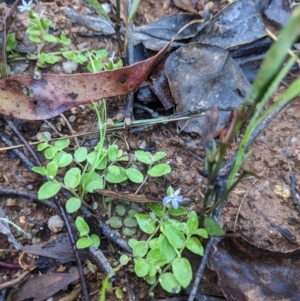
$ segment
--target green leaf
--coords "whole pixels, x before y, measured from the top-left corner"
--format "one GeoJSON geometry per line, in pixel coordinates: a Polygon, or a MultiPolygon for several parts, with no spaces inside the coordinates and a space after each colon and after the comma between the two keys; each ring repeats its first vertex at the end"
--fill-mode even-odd
{"type": "Polygon", "coordinates": [[[152,159],[153,157],[153,162],[159,161],[160,160],[167,156],[167,153],[163,152],[157,152],[153,155],[152,159]]]}
{"type": "Polygon", "coordinates": [[[80,208],[81,204],[81,200],[75,197],[72,197],[68,199],[66,203],[66,209],[68,213],[73,213],[75,212],[80,208]]]}
{"type": "Polygon", "coordinates": [[[201,228],[199,229],[198,229],[191,234],[196,235],[198,235],[204,238],[208,238],[208,234],[206,230],[201,228]]]}
{"type": "Polygon", "coordinates": [[[112,174],[116,176],[120,175],[121,173],[121,167],[113,165],[112,165],[108,167],[108,171],[112,174]]]}
{"type": "Polygon", "coordinates": [[[75,223],[77,228],[79,232],[80,237],[88,235],[90,231],[90,229],[88,225],[82,217],[78,216],[76,219],[75,223]]]}
{"type": "Polygon", "coordinates": [[[154,277],[157,273],[157,269],[155,265],[154,264],[150,264],[149,267],[149,273],[148,271],[149,276],[154,277]]]}
{"type": "Polygon", "coordinates": [[[184,234],[167,221],[164,221],[163,223],[163,227],[162,231],[172,246],[177,249],[181,249],[183,246],[185,241],[185,237],[184,234]]]}
{"type": "Polygon", "coordinates": [[[147,215],[145,214],[136,214],[135,216],[137,220],[139,226],[142,231],[148,234],[153,234],[156,228],[155,226],[155,222],[147,215]]]}
{"type": "Polygon", "coordinates": [[[126,173],[124,168],[123,167],[111,166],[110,166],[105,176],[106,181],[110,183],[119,183],[123,182],[128,179],[128,177],[126,173]],[[110,170],[113,170],[114,173],[111,173],[110,170]],[[120,173],[116,175],[115,173],[120,173]],[[118,168],[115,168],[116,167],[118,168]]]}
{"type": "Polygon", "coordinates": [[[50,34],[45,34],[47,35],[43,35],[45,36],[43,37],[45,41],[55,43],[57,42],[57,38],[54,36],[50,34]]]}
{"type": "Polygon", "coordinates": [[[154,166],[149,170],[148,169],[148,174],[153,177],[158,177],[162,176],[171,172],[171,166],[165,163],[161,163],[154,166]]]}
{"type": "Polygon", "coordinates": [[[27,33],[30,35],[40,36],[41,32],[39,28],[35,27],[30,27],[26,30],[26,34],[27,33]]]}
{"type": "Polygon", "coordinates": [[[57,140],[54,145],[58,150],[62,150],[66,148],[68,145],[69,147],[70,141],[70,139],[69,138],[65,139],[57,140]]]}
{"type": "Polygon", "coordinates": [[[146,164],[150,165],[154,162],[152,157],[151,153],[140,150],[136,151],[135,152],[135,156],[137,159],[139,161],[146,164]]]}
{"type": "Polygon", "coordinates": [[[124,205],[120,204],[118,205],[117,205],[115,209],[117,214],[120,216],[124,216],[126,212],[126,209],[124,205]]]}
{"type": "Polygon", "coordinates": [[[152,263],[157,264],[158,261],[160,261],[162,254],[162,250],[158,247],[155,248],[150,250],[146,257],[147,260],[152,263]]]}
{"type": "Polygon", "coordinates": [[[97,59],[93,59],[95,60],[91,60],[87,66],[87,69],[92,73],[100,72],[103,68],[103,63],[97,59]]]}
{"type": "Polygon", "coordinates": [[[164,206],[160,203],[148,203],[146,206],[151,209],[151,210],[155,215],[159,217],[163,217],[165,214],[165,210],[166,210],[165,206],[164,206]]]}
{"type": "Polygon", "coordinates": [[[94,172],[90,177],[88,182],[88,174],[84,174],[81,181],[83,183],[83,187],[85,188],[87,192],[93,193],[96,190],[100,189],[104,189],[104,184],[102,176],[101,177],[98,173],[94,172]]]}
{"type": "Polygon", "coordinates": [[[74,168],[69,169],[66,173],[64,177],[64,184],[69,187],[71,188],[75,188],[79,185],[81,178],[81,171],[78,167],[74,167],[74,168]]]}
{"type": "Polygon", "coordinates": [[[53,177],[55,177],[57,173],[58,169],[58,165],[56,161],[57,160],[52,160],[54,161],[49,162],[46,167],[47,172],[48,174],[48,176],[53,177]]]}
{"type": "Polygon", "coordinates": [[[79,147],[74,153],[74,157],[77,162],[82,162],[86,160],[88,152],[86,147],[79,147]]]}
{"type": "Polygon", "coordinates": [[[118,217],[114,216],[110,218],[109,221],[109,225],[113,228],[118,229],[116,228],[121,228],[122,226],[122,220],[118,217]]]}
{"type": "Polygon", "coordinates": [[[117,145],[110,145],[108,149],[108,157],[110,161],[115,162],[117,160],[118,156],[118,150],[119,152],[117,145]]]}
{"type": "Polygon", "coordinates": [[[42,151],[48,147],[49,147],[49,146],[48,142],[43,142],[39,144],[37,148],[38,151],[42,151]]]}
{"type": "Polygon", "coordinates": [[[46,31],[47,31],[52,23],[53,22],[47,19],[41,18],[41,25],[45,32],[46,31]]]}
{"type": "Polygon", "coordinates": [[[180,292],[181,288],[180,284],[173,274],[169,272],[166,273],[162,274],[161,274],[159,278],[159,282],[163,289],[168,292],[174,294],[176,294],[180,292]]]}
{"type": "Polygon", "coordinates": [[[6,48],[6,52],[9,52],[15,49],[17,45],[16,36],[15,38],[15,33],[10,33],[7,35],[6,48]]]}
{"type": "Polygon", "coordinates": [[[76,247],[79,249],[82,249],[90,247],[92,244],[93,246],[93,240],[91,238],[87,237],[82,237],[78,239],[76,243],[76,247]]]}
{"type": "Polygon", "coordinates": [[[136,218],[134,217],[129,217],[129,216],[125,218],[124,221],[123,220],[125,226],[128,227],[133,228],[131,227],[136,227],[137,223],[136,218]]]}
{"type": "Polygon", "coordinates": [[[198,229],[199,223],[198,217],[195,211],[192,211],[190,214],[186,223],[189,231],[189,233],[191,233],[196,230],[198,229]]]}
{"type": "Polygon", "coordinates": [[[94,246],[98,248],[100,245],[100,239],[98,235],[94,234],[93,234],[89,237],[92,239],[93,243],[94,246]]]}
{"type": "Polygon", "coordinates": [[[94,53],[97,58],[101,60],[106,58],[108,57],[108,53],[107,50],[103,49],[99,49],[101,50],[95,50],[94,53]]]}
{"type": "Polygon", "coordinates": [[[135,15],[137,10],[140,3],[140,0],[133,0],[132,3],[128,18],[128,22],[129,24],[135,15]]]}
{"type": "MultiPolygon", "coordinates": [[[[152,276],[148,275],[148,277],[147,275],[145,279],[146,281],[149,285],[153,285],[156,281],[156,276],[152,276]]],[[[150,270],[149,273],[150,275],[150,270]]]]}
{"type": "Polygon", "coordinates": [[[73,51],[66,51],[62,52],[63,58],[64,56],[67,60],[74,61],[75,55],[73,51]]]}
{"type": "Polygon", "coordinates": [[[120,264],[123,265],[127,265],[130,260],[130,259],[126,254],[122,254],[119,259],[120,264]]]}
{"type": "Polygon", "coordinates": [[[72,163],[73,160],[72,155],[64,152],[59,152],[55,154],[54,159],[57,161],[58,167],[65,167],[72,163]]]}
{"type": "Polygon", "coordinates": [[[128,242],[129,245],[133,250],[134,248],[139,241],[138,241],[135,239],[129,239],[128,242]]]}
{"type": "Polygon", "coordinates": [[[44,183],[40,188],[38,192],[38,198],[39,200],[43,200],[49,198],[50,198],[57,194],[61,188],[61,186],[59,183],[51,181],[44,183]]]}
{"type": "Polygon", "coordinates": [[[204,249],[201,243],[198,238],[194,237],[192,237],[187,240],[186,240],[185,244],[186,248],[187,248],[194,253],[199,255],[202,256],[203,256],[204,252],[204,249]]]}
{"type": "Polygon", "coordinates": [[[133,254],[134,256],[143,257],[147,254],[149,247],[148,248],[148,243],[145,241],[140,241],[136,243],[133,249],[133,254]]]}
{"type": "Polygon", "coordinates": [[[169,242],[165,236],[165,235],[161,233],[159,236],[157,243],[157,245],[162,251],[163,249],[162,257],[165,258],[167,263],[171,263],[172,261],[176,256],[177,255],[176,252],[173,247],[169,242]]]}
{"type": "Polygon", "coordinates": [[[110,18],[100,3],[99,4],[97,0],[84,0],[87,4],[95,10],[97,14],[105,20],[109,22],[111,25],[111,21],[110,18]]]}
{"type": "Polygon", "coordinates": [[[204,220],[205,229],[206,229],[210,237],[211,236],[220,236],[225,234],[225,233],[222,229],[213,218],[209,217],[206,217],[204,220]]]}
{"type": "Polygon", "coordinates": [[[141,258],[140,258],[136,260],[134,270],[135,268],[135,272],[138,277],[144,277],[148,274],[149,268],[149,263],[143,259],[141,258]]]}
{"type": "Polygon", "coordinates": [[[175,277],[183,288],[186,288],[190,283],[192,279],[192,271],[190,263],[186,258],[176,258],[172,263],[172,270],[175,277]]]}
{"type": "Polygon", "coordinates": [[[55,147],[47,147],[49,148],[45,149],[44,154],[45,158],[50,159],[48,160],[52,159],[53,159],[53,158],[58,151],[59,150],[55,147]]]}
{"type": "Polygon", "coordinates": [[[138,170],[135,168],[127,168],[125,171],[128,177],[132,182],[137,183],[142,183],[144,179],[144,177],[142,173],[138,170]]]}
{"type": "Polygon", "coordinates": [[[40,37],[36,35],[29,35],[28,38],[33,42],[39,44],[42,42],[40,37]]]}
{"type": "Polygon", "coordinates": [[[42,167],[36,166],[32,168],[32,171],[36,173],[44,176],[48,176],[48,173],[45,167],[42,167]]]}
{"type": "Polygon", "coordinates": [[[152,249],[159,247],[157,245],[158,241],[158,237],[154,238],[149,241],[149,247],[152,249]]]}
{"type": "Polygon", "coordinates": [[[115,291],[115,294],[118,299],[123,299],[124,298],[124,294],[121,288],[117,288],[115,291]]]}
{"type": "Polygon", "coordinates": [[[177,210],[176,208],[176,210],[172,208],[170,210],[169,208],[168,214],[174,216],[179,216],[187,214],[187,212],[188,212],[186,208],[179,206],[177,210]]]}

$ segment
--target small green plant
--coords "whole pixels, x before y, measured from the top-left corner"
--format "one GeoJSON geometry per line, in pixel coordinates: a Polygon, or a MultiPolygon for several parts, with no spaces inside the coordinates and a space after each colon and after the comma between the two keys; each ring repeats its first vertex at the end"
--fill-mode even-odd
{"type": "Polygon", "coordinates": [[[157,203],[151,203],[146,206],[151,210],[151,214],[145,214],[139,213],[135,215],[138,224],[141,230],[150,236],[146,241],[142,240],[130,239],[129,244],[133,250],[134,270],[137,276],[145,279],[151,286],[150,293],[159,282],[163,289],[170,293],[178,293],[182,288],[186,288],[190,283],[192,279],[192,270],[189,259],[182,257],[182,252],[187,249],[198,255],[203,256],[204,250],[202,241],[212,235],[222,235],[225,233],[212,218],[206,217],[204,221],[205,228],[200,228],[198,217],[195,211],[188,212],[185,208],[177,205],[184,199],[179,195],[179,190],[175,191],[169,186],[169,195],[165,197],[163,203],[167,206],[157,203]],[[169,203],[177,209],[169,207],[169,203]],[[185,222],[180,220],[186,220],[185,222]]]}
{"type": "Polygon", "coordinates": [[[128,156],[123,154],[123,151],[114,143],[105,148],[106,135],[106,105],[103,99],[98,110],[94,105],[99,122],[100,140],[91,152],[85,147],[79,147],[72,155],[65,150],[70,144],[70,139],[64,139],[56,141],[52,146],[44,135],[43,142],[38,145],[38,151],[43,151],[45,158],[50,160],[44,167],[33,167],[33,171],[48,178],[48,181],[41,186],[38,192],[38,198],[42,200],[50,198],[57,194],[62,187],[67,190],[73,195],[66,201],[66,209],[68,213],[73,213],[77,211],[81,205],[87,205],[84,200],[87,193],[92,193],[96,190],[104,189],[107,183],[117,184],[129,180],[135,183],[144,183],[148,176],[159,177],[171,172],[171,167],[165,163],[153,164],[166,156],[165,152],[159,152],[152,154],[142,151],[136,151],[135,154],[137,160],[148,165],[148,169],[146,178],[137,168],[131,167],[123,167],[122,164],[128,162],[128,156]],[[62,181],[57,175],[61,168],[64,168],[64,175],[62,181]],[[100,115],[100,110],[102,113],[102,118],[100,115]]]}
{"type": "Polygon", "coordinates": [[[91,246],[92,245],[99,247],[100,245],[100,240],[98,235],[94,234],[89,235],[90,233],[90,229],[88,225],[83,218],[79,216],[80,217],[77,217],[75,222],[77,229],[78,229],[80,238],[78,239],[76,243],[76,247],[79,249],[83,249],[91,246]]]}

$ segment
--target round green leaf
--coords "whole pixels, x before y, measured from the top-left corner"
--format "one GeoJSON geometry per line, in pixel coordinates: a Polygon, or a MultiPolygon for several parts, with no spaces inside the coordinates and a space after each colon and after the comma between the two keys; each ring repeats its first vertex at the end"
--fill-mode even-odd
{"type": "Polygon", "coordinates": [[[136,256],[143,257],[147,254],[148,250],[149,246],[148,248],[148,243],[145,241],[140,241],[136,243],[133,249],[133,255],[136,256]]]}
{"type": "Polygon", "coordinates": [[[127,168],[125,171],[128,177],[132,182],[137,183],[142,183],[144,179],[144,177],[142,173],[138,170],[134,168],[127,168]]]}
{"type": "Polygon", "coordinates": [[[71,188],[75,188],[79,185],[81,178],[81,171],[78,167],[74,167],[74,168],[69,169],[66,173],[64,177],[64,184],[69,187],[71,188]]]}
{"type": "Polygon", "coordinates": [[[142,231],[148,234],[150,234],[154,233],[156,227],[154,221],[146,214],[136,214],[135,216],[137,220],[139,226],[142,231]]]}
{"type": "Polygon", "coordinates": [[[126,212],[126,209],[124,205],[118,204],[120,205],[117,205],[115,209],[117,214],[120,216],[124,216],[126,212]]]}
{"type": "Polygon", "coordinates": [[[171,172],[171,168],[170,165],[163,163],[161,163],[154,166],[149,170],[148,169],[148,174],[153,177],[158,177],[162,176],[171,172]]]}
{"type": "Polygon", "coordinates": [[[113,162],[117,160],[118,156],[118,152],[119,152],[117,145],[110,145],[109,149],[108,150],[108,156],[109,160],[113,162]]]}
{"type": "Polygon", "coordinates": [[[112,216],[109,220],[109,223],[112,228],[121,228],[122,226],[122,220],[118,217],[113,216],[113,218],[112,216]]]}
{"type": "Polygon", "coordinates": [[[98,248],[100,245],[100,239],[98,235],[94,234],[93,234],[89,237],[92,239],[93,243],[94,246],[98,248]]]}
{"type": "Polygon", "coordinates": [[[114,184],[123,182],[128,179],[128,176],[127,176],[124,168],[115,166],[110,166],[108,169],[108,171],[105,176],[106,181],[107,181],[110,183],[114,183],[114,184]],[[113,170],[113,173],[110,172],[110,170],[113,170]],[[112,168],[114,169],[111,169],[112,168]],[[117,173],[119,174],[116,174],[117,173]]]}
{"type": "Polygon", "coordinates": [[[86,147],[80,147],[75,151],[74,156],[75,160],[78,162],[82,162],[86,160],[88,152],[86,147]]]}
{"type": "Polygon", "coordinates": [[[52,159],[53,159],[53,158],[58,151],[59,150],[55,147],[47,147],[49,148],[45,149],[44,154],[45,158],[50,159],[48,160],[52,159]]]}
{"type": "Polygon", "coordinates": [[[181,288],[180,284],[173,274],[168,272],[168,273],[161,274],[159,278],[159,282],[163,289],[168,292],[174,294],[176,294],[180,292],[181,288]]]}
{"type": "Polygon", "coordinates": [[[66,209],[68,213],[72,213],[76,211],[80,208],[81,204],[81,200],[75,197],[71,197],[66,203],[66,209]]]}
{"type": "Polygon", "coordinates": [[[136,260],[135,265],[135,272],[138,277],[144,277],[148,274],[149,268],[149,263],[143,259],[141,258],[140,258],[136,260]]]}
{"type": "Polygon", "coordinates": [[[122,254],[119,259],[120,264],[123,265],[127,265],[129,261],[130,260],[128,256],[124,254],[122,254]]]}
{"type": "Polygon", "coordinates": [[[186,248],[187,248],[194,253],[199,255],[202,256],[203,256],[204,252],[204,249],[201,243],[198,238],[194,237],[192,237],[187,240],[186,240],[185,244],[186,248]]]}
{"type": "Polygon", "coordinates": [[[56,182],[51,181],[43,184],[40,188],[38,192],[38,198],[39,200],[43,200],[49,198],[50,198],[57,194],[61,188],[61,186],[60,184],[56,182]]]}
{"type": "Polygon", "coordinates": [[[140,150],[136,151],[135,152],[135,156],[137,159],[137,160],[141,162],[149,165],[153,163],[154,162],[152,157],[151,153],[140,150]]]}
{"type": "Polygon", "coordinates": [[[168,154],[165,152],[163,152],[159,151],[161,152],[156,152],[153,156],[153,162],[155,162],[162,159],[163,158],[168,154]]]}
{"type": "Polygon", "coordinates": [[[125,227],[122,232],[124,235],[131,237],[136,233],[136,228],[131,228],[125,227]]]}
{"type": "Polygon", "coordinates": [[[73,160],[72,155],[64,152],[58,152],[54,157],[57,161],[57,163],[59,167],[65,167],[69,165],[72,161],[73,160]]]}
{"type": "Polygon", "coordinates": [[[172,208],[170,210],[169,208],[168,214],[174,216],[179,216],[187,214],[187,212],[188,212],[186,208],[179,206],[177,210],[176,208],[176,210],[172,208]]]}
{"type": "Polygon", "coordinates": [[[57,160],[52,160],[54,161],[49,162],[46,167],[47,173],[48,171],[48,176],[53,177],[55,177],[57,173],[58,169],[58,165],[56,161],[57,160]]]}
{"type": "Polygon", "coordinates": [[[70,143],[70,139],[69,138],[65,139],[57,140],[54,145],[58,150],[62,150],[67,147],[70,143]]]}
{"type": "Polygon", "coordinates": [[[125,223],[123,224],[127,227],[135,227],[137,224],[136,218],[134,217],[126,217],[123,222],[125,223]]]}
{"type": "Polygon", "coordinates": [[[176,258],[172,263],[172,270],[175,277],[178,281],[182,287],[186,288],[190,283],[192,279],[192,271],[190,263],[186,258],[176,258]]]}
{"type": "Polygon", "coordinates": [[[91,238],[87,237],[82,237],[78,239],[76,243],[76,246],[78,249],[82,249],[90,247],[93,244],[93,240],[91,238]]]}
{"type": "Polygon", "coordinates": [[[118,299],[123,299],[124,298],[124,294],[121,288],[117,288],[115,291],[115,294],[118,299]]]}
{"type": "Polygon", "coordinates": [[[88,225],[83,218],[79,216],[78,218],[77,216],[75,223],[80,235],[80,236],[84,236],[89,234],[90,230],[89,226],[88,225]]]}

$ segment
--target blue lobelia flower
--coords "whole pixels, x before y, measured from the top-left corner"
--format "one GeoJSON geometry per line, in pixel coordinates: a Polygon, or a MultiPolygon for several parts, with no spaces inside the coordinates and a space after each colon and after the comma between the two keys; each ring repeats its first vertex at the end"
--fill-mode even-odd
{"type": "Polygon", "coordinates": [[[29,0],[28,4],[26,1],[27,0],[22,0],[22,5],[20,5],[19,4],[18,9],[20,12],[29,11],[31,10],[31,5],[33,1],[31,0],[29,0]]]}
{"type": "Polygon", "coordinates": [[[170,203],[172,204],[173,209],[177,210],[179,206],[179,203],[181,203],[185,200],[184,199],[183,197],[179,195],[181,188],[175,191],[172,187],[169,187],[169,194],[165,197],[163,199],[162,204],[165,206],[170,203]]]}

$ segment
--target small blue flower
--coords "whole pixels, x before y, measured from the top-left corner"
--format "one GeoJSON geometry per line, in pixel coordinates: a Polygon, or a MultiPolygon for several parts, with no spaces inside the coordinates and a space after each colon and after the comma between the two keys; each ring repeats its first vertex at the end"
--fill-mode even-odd
{"type": "Polygon", "coordinates": [[[181,203],[185,200],[184,199],[181,195],[180,197],[179,195],[181,188],[175,191],[174,190],[172,187],[169,187],[169,192],[168,196],[164,197],[162,203],[165,206],[170,203],[172,204],[173,209],[177,210],[179,206],[179,203],[181,203]]]}
{"type": "Polygon", "coordinates": [[[22,0],[22,5],[20,5],[19,4],[18,9],[20,12],[29,11],[31,10],[31,5],[33,1],[34,0],[29,0],[28,4],[26,1],[27,0],[22,0]]]}

